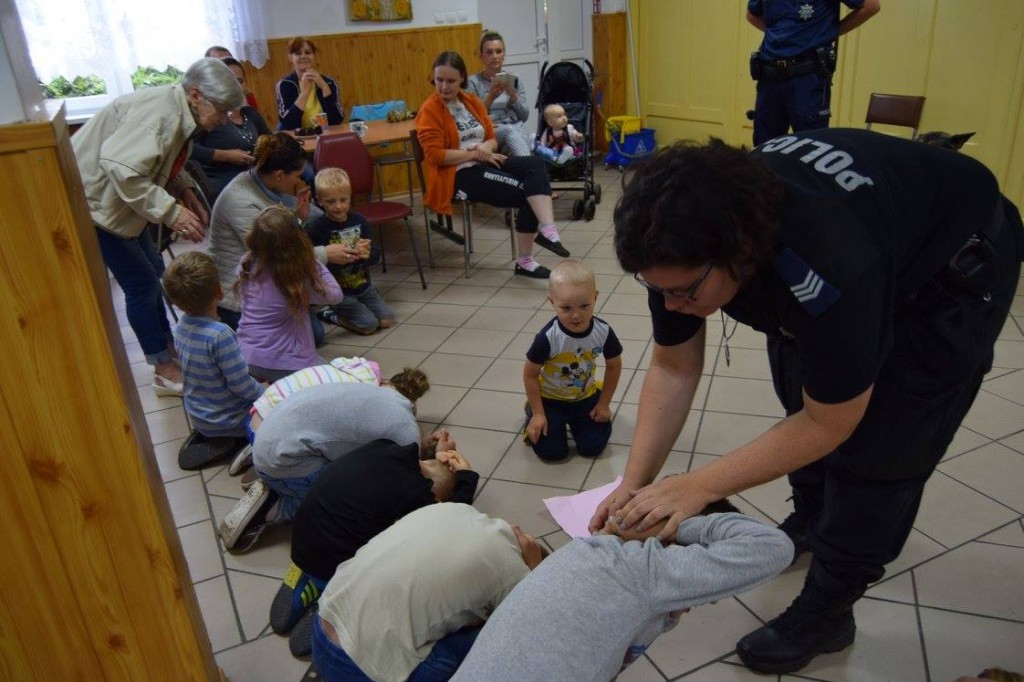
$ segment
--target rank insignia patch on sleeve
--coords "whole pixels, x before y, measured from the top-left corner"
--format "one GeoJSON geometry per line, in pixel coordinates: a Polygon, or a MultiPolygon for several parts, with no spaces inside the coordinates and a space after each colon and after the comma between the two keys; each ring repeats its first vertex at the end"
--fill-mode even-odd
{"type": "Polygon", "coordinates": [[[804,260],[791,249],[787,247],[780,252],[774,262],[775,267],[793,295],[805,310],[813,317],[818,317],[827,310],[840,298],[841,292],[829,283],[809,266],[804,260]]]}

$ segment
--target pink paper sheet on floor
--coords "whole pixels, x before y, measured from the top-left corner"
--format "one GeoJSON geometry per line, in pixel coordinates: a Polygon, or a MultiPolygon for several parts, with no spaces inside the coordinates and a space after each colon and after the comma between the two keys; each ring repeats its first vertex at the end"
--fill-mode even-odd
{"type": "Polygon", "coordinates": [[[589,537],[591,534],[588,529],[589,522],[601,501],[615,489],[623,481],[620,475],[612,482],[606,485],[574,495],[548,498],[543,502],[556,522],[568,535],[574,538],[589,537]]]}

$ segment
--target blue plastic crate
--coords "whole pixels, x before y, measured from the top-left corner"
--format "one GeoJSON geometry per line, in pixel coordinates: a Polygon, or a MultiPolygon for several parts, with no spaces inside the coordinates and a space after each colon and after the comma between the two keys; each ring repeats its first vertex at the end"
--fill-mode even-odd
{"type": "Polygon", "coordinates": [[[639,132],[626,134],[620,144],[618,137],[613,136],[610,141],[610,150],[605,159],[605,166],[611,166],[628,167],[633,160],[652,154],[656,147],[655,136],[655,130],[650,128],[641,128],[639,132]]]}

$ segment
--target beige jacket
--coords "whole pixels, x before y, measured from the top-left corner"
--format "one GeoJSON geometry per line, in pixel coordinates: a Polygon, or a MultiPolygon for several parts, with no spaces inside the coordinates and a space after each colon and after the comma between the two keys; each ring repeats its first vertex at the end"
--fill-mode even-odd
{"type": "MultiPolygon", "coordinates": [[[[90,119],[71,139],[93,221],[101,228],[126,239],[137,237],[148,222],[172,224],[180,211],[172,194],[176,187],[167,187],[169,176],[180,151],[187,145],[196,127],[183,87],[178,84],[149,88],[119,97],[90,119]]],[[[183,172],[175,181],[175,185],[190,186],[190,181],[183,172]]]]}

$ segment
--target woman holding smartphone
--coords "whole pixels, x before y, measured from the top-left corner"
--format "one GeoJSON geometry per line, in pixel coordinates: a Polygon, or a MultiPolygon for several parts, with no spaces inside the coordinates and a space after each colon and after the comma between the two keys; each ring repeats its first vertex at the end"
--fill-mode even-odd
{"type": "Polygon", "coordinates": [[[525,92],[516,76],[504,72],[505,46],[502,36],[498,32],[488,30],[482,34],[479,50],[479,57],[484,68],[481,72],[469,76],[466,89],[481,99],[495,128],[495,133],[499,151],[508,156],[528,156],[532,154],[533,137],[524,127],[530,113],[525,92]]]}

